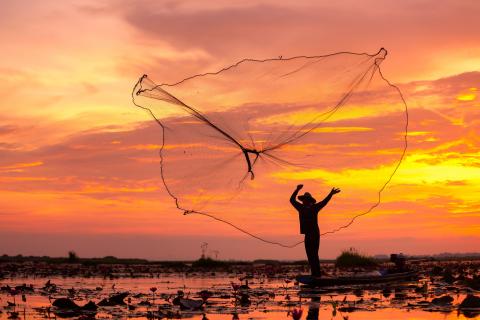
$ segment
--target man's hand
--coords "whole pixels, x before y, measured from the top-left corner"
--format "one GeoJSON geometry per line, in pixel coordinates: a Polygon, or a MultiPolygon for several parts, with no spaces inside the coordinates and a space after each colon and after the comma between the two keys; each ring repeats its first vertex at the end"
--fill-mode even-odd
{"type": "Polygon", "coordinates": [[[339,193],[341,190],[338,188],[334,188],[336,187],[332,188],[331,192],[329,192],[333,195],[339,193]]]}
{"type": "Polygon", "coordinates": [[[300,184],[298,185],[297,185],[296,189],[299,190],[303,188],[303,186],[304,185],[300,184]]]}

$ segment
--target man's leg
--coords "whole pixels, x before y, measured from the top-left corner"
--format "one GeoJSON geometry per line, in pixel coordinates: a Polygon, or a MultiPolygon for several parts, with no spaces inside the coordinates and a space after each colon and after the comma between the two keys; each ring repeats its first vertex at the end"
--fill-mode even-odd
{"type": "Polygon", "coordinates": [[[311,271],[312,276],[319,276],[320,274],[319,262],[318,257],[318,240],[317,242],[314,235],[312,238],[312,235],[306,234],[304,244],[305,242],[305,248],[307,256],[311,271]]]}
{"type": "Polygon", "coordinates": [[[308,261],[312,275],[313,275],[313,269],[311,253],[312,250],[311,249],[310,237],[306,234],[304,240],[305,249],[308,261]]]}
{"type": "Polygon", "coordinates": [[[320,269],[319,252],[320,236],[318,235],[313,235],[312,238],[312,256],[313,254],[312,261],[312,274],[319,277],[321,274],[320,269]]]}

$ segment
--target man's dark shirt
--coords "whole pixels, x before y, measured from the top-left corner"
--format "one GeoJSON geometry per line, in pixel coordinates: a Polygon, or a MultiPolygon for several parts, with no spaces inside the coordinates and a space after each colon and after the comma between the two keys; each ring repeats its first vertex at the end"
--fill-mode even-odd
{"type": "Polygon", "coordinates": [[[301,203],[296,200],[299,190],[300,189],[296,189],[289,199],[291,203],[299,213],[300,227],[300,233],[302,234],[319,235],[318,218],[318,214],[321,209],[328,204],[333,195],[332,191],[321,201],[312,205],[305,205],[301,203]]]}
{"type": "Polygon", "coordinates": [[[318,219],[318,213],[325,205],[323,201],[310,206],[306,206],[300,203],[295,200],[291,202],[292,204],[297,210],[299,214],[300,228],[300,234],[319,234],[318,219]]]}

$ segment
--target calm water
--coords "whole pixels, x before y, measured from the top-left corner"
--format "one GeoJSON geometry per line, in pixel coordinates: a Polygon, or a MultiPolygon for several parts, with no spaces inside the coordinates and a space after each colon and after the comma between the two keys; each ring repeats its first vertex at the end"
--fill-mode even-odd
{"type": "Polygon", "coordinates": [[[190,319],[293,319],[291,312],[295,309],[302,309],[302,319],[328,319],[349,320],[372,319],[480,319],[479,315],[474,312],[465,315],[457,311],[459,302],[463,300],[469,290],[429,279],[422,279],[418,282],[402,283],[372,287],[342,287],[319,291],[303,289],[292,281],[293,276],[278,277],[273,279],[262,276],[252,276],[248,278],[248,289],[233,288],[232,283],[236,285],[245,284],[245,275],[224,273],[208,274],[170,274],[157,274],[152,277],[129,278],[91,277],[10,277],[0,280],[0,286],[4,287],[0,294],[0,319],[8,319],[17,316],[21,319],[34,319],[59,318],[66,315],[57,312],[52,303],[56,298],[69,297],[80,306],[90,301],[97,303],[102,299],[121,292],[129,292],[125,305],[101,307],[95,312],[76,314],[72,319],[144,319],[148,317],[157,319],[167,315],[190,319]],[[201,290],[209,290],[211,296],[199,310],[188,310],[172,303],[179,293],[183,291],[183,299],[201,300],[201,290]],[[14,287],[21,284],[33,285],[33,291],[25,291],[24,298],[20,292],[14,297],[7,292],[6,286],[14,287]],[[448,295],[454,299],[452,303],[443,305],[431,304],[432,298],[448,295]],[[44,287],[48,279],[52,285],[44,287]],[[17,306],[6,306],[14,301],[17,306]],[[154,295],[150,288],[156,288],[154,295]]]}

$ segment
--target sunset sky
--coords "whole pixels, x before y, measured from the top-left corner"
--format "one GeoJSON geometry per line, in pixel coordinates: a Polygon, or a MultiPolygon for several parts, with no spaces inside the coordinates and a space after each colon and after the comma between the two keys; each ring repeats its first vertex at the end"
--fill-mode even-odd
{"type": "MultiPolygon", "coordinates": [[[[46,255],[60,256],[73,249],[82,257],[111,255],[155,259],[193,259],[199,257],[203,241],[223,259],[304,259],[303,248],[286,249],[265,244],[241,234],[230,227],[201,216],[184,216],[167,194],[161,181],[158,154],[160,130],[150,117],[132,104],[131,91],[138,78],[145,73],[160,82],[174,82],[194,74],[216,70],[246,58],[260,59],[304,55],[311,56],[343,51],[376,53],[381,47],[388,49],[387,59],[382,63],[382,73],[402,90],[410,110],[409,146],[404,162],[384,192],[381,206],[345,230],[321,239],[320,257],[333,258],[343,249],[353,246],[368,254],[401,252],[412,254],[480,251],[480,29],[478,1],[330,1],[85,1],[21,1],[5,0],[0,3],[0,179],[0,254],[46,255]]],[[[339,172],[315,171],[293,174],[277,171],[268,187],[273,192],[265,197],[265,203],[275,203],[280,213],[291,209],[287,199],[295,186],[316,174],[348,193],[349,183],[339,172]]],[[[368,181],[384,173],[386,163],[375,170],[359,167],[345,168],[368,181]]],[[[285,230],[272,213],[254,212],[268,230],[285,230]]],[[[329,190],[310,185],[319,198],[329,190]]],[[[297,231],[297,225],[292,225],[292,234],[297,231]]]]}

